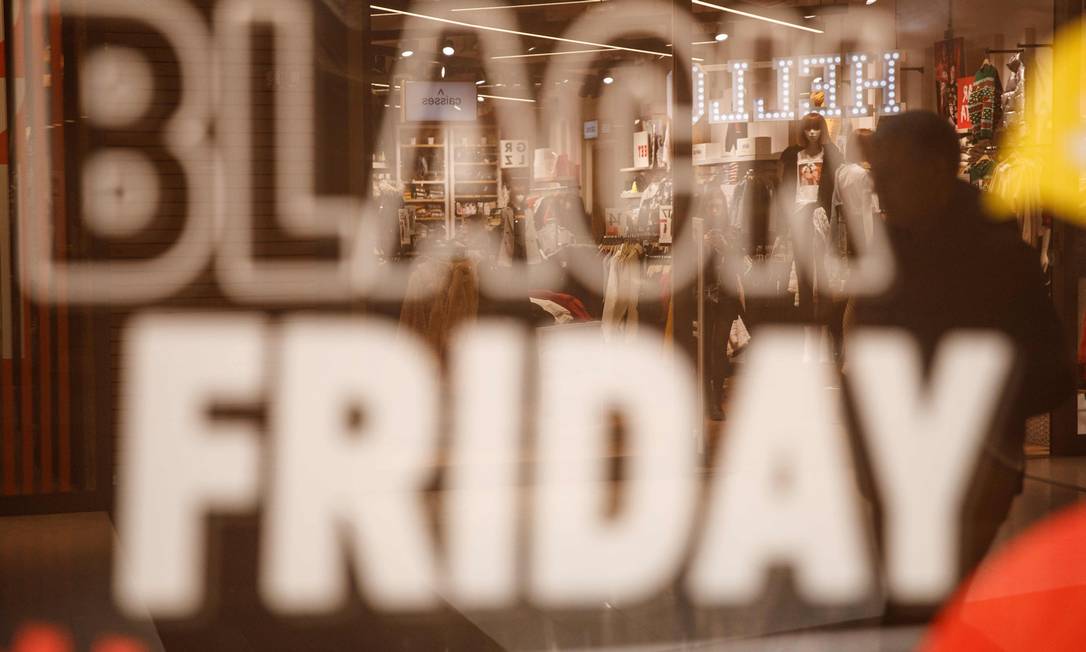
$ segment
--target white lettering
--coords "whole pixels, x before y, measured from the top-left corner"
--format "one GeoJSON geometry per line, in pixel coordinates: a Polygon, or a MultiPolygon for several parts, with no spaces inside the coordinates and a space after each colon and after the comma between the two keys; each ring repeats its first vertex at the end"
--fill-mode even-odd
{"type": "Polygon", "coordinates": [[[929,383],[925,386],[920,353],[911,337],[906,332],[866,331],[848,338],[849,374],[874,471],[884,503],[888,572],[893,593],[904,599],[922,601],[941,599],[956,583],[960,512],[978,455],[1002,397],[1013,362],[1013,350],[1004,336],[987,332],[964,332],[948,336],[940,347],[929,383]]]}
{"type": "Polygon", "coordinates": [[[817,603],[838,603],[859,599],[871,586],[868,556],[840,403],[829,390],[833,379],[817,359],[804,361],[805,336],[803,328],[774,327],[761,330],[747,354],[749,368],[738,387],[724,442],[718,456],[722,467],[712,492],[706,532],[688,582],[696,600],[707,603],[752,601],[761,594],[769,565],[782,562],[792,565],[799,593],[817,603]]]}

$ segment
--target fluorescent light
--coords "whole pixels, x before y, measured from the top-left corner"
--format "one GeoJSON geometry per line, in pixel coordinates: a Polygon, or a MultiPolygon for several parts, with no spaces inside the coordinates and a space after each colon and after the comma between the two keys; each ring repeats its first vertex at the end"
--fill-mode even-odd
{"type": "Polygon", "coordinates": [[[481,85],[485,84],[485,79],[481,79],[477,81],[474,83],[478,86],[483,86],[481,85]]]}
{"type": "Polygon", "coordinates": [[[389,84],[373,82],[371,82],[371,85],[375,87],[385,88],[389,88],[390,86],[389,84]]]}
{"type": "Polygon", "coordinates": [[[806,14],[805,16],[804,14],[804,19],[810,20],[811,19],[815,19],[817,16],[814,14],[806,14]]]}
{"type": "MultiPolygon", "coordinates": [[[[768,17],[710,3],[703,0],[692,0],[693,4],[715,9],[724,12],[749,18],[763,21],[782,26],[818,34],[824,34],[823,30],[808,27],[768,17]]],[[[379,9],[388,10],[381,7],[375,7],[379,9]]],[[[375,8],[372,4],[370,8],[375,8]]]]}
{"type": "Polygon", "coordinates": [[[495,59],[511,59],[535,57],[539,57],[554,56],[576,54],[594,53],[612,51],[614,48],[599,48],[595,49],[575,50],[541,53],[494,56],[490,58],[495,59]]]}
{"type": "Polygon", "coordinates": [[[878,1],[876,0],[866,0],[866,5],[869,6],[873,5],[878,1]]]}
{"type": "Polygon", "coordinates": [[[714,40],[717,42],[721,42],[726,41],[729,37],[730,36],[726,33],[719,33],[715,35],[714,40]]]}
{"type": "Polygon", "coordinates": [[[480,101],[483,98],[498,100],[514,101],[518,102],[531,103],[535,103],[537,100],[526,98],[520,98],[503,96],[499,96],[484,94],[479,94],[480,101]]]}
{"type": "Polygon", "coordinates": [[[671,57],[671,53],[626,47],[602,43],[583,41],[542,34],[526,32],[460,21],[429,15],[395,9],[378,5],[370,5],[370,9],[393,12],[401,15],[414,17],[468,28],[477,29],[554,41],[571,43],[582,45],[605,48],[612,50],[619,50],[651,55],[671,57]]]}
{"type": "Polygon", "coordinates": [[[441,78],[444,79],[446,75],[446,68],[443,64],[441,67],[440,74],[441,78]]]}
{"type": "Polygon", "coordinates": [[[527,4],[517,4],[497,6],[457,8],[450,10],[454,12],[485,11],[499,9],[515,9],[536,7],[566,5],[599,3],[604,0],[561,0],[563,1],[533,3],[527,4]]]}
{"type": "Polygon", "coordinates": [[[401,56],[405,58],[408,58],[414,55],[414,51],[410,49],[406,49],[401,52],[401,56]]]}

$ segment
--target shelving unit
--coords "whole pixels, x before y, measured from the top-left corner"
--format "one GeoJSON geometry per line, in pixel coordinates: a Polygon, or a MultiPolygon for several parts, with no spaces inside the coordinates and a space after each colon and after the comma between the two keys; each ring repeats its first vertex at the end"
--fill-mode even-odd
{"type": "MultiPolygon", "coordinates": [[[[404,203],[412,212],[416,222],[444,222],[448,226],[450,212],[449,172],[447,144],[447,127],[428,124],[402,124],[397,131],[396,169],[398,181],[404,193],[404,203]],[[424,166],[418,165],[420,160],[426,161],[424,166]]],[[[446,236],[450,233],[446,227],[446,236]]]]}
{"type": "Polygon", "coordinates": [[[451,214],[454,224],[454,231],[462,227],[469,218],[486,219],[493,210],[497,208],[502,183],[499,165],[499,136],[497,128],[482,126],[454,126],[449,128],[451,182],[450,187],[452,197],[451,214]]]}

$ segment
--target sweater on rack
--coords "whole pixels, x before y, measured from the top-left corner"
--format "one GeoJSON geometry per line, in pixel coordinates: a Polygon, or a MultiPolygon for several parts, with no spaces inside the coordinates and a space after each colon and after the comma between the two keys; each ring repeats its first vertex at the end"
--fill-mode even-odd
{"type": "Polygon", "coordinates": [[[1001,123],[1002,113],[1002,108],[1001,104],[1003,91],[998,72],[990,63],[986,62],[977,70],[968,102],[968,110],[972,125],[972,137],[974,142],[994,138],[995,127],[1001,123]]]}

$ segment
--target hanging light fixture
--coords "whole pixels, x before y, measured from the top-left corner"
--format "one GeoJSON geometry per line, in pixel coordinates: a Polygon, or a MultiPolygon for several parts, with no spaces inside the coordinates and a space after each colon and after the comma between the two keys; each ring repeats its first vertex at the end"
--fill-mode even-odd
{"type": "Polygon", "coordinates": [[[610,72],[606,72],[602,78],[602,83],[606,85],[610,85],[614,83],[614,77],[610,72]]]}
{"type": "Polygon", "coordinates": [[[446,56],[453,56],[455,53],[455,48],[451,40],[446,39],[443,43],[442,48],[442,53],[446,56]]]}
{"type": "Polygon", "coordinates": [[[717,33],[714,37],[715,42],[721,42],[726,41],[730,36],[726,33],[720,32],[722,33],[717,33]]]}

